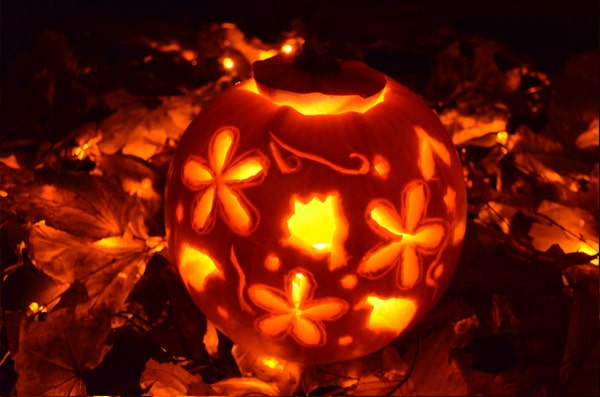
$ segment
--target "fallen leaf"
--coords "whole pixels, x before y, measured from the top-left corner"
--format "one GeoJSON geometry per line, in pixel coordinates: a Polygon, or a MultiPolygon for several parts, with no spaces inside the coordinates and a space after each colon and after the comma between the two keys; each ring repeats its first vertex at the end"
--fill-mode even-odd
{"type": "Polygon", "coordinates": [[[118,181],[113,178],[104,178],[93,175],[65,172],[61,174],[45,169],[35,174],[35,180],[29,184],[18,186],[10,190],[8,195],[3,201],[3,208],[22,216],[25,220],[33,223],[44,220],[47,225],[76,235],[92,239],[98,239],[106,237],[122,235],[132,219],[143,219],[145,214],[143,208],[136,199],[126,194],[122,189],[118,181]]]}
{"type": "Polygon", "coordinates": [[[600,138],[599,133],[599,120],[596,116],[590,123],[587,130],[581,133],[577,138],[575,142],[577,148],[581,149],[585,149],[598,147],[600,138]]]}
{"type": "Polygon", "coordinates": [[[29,241],[32,261],[36,267],[55,279],[71,285],[78,282],[85,286],[89,297],[96,300],[101,304],[113,310],[119,310],[135,284],[143,274],[146,264],[151,256],[158,250],[162,249],[162,239],[158,238],[151,239],[146,235],[135,235],[130,227],[122,235],[95,240],[89,238],[76,236],[67,232],[47,226],[43,220],[31,226],[29,241]]]}
{"type": "Polygon", "coordinates": [[[277,386],[253,377],[239,377],[237,378],[230,378],[211,384],[211,388],[215,391],[217,395],[241,396],[254,395],[260,395],[277,396],[282,395],[277,386]]]}
{"type": "Polygon", "coordinates": [[[598,222],[596,218],[586,210],[575,207],[569,207],[552,201],[544,200],[540,204],[536,211],[537,217],[537,221],[531,227],[529,234],[532,238],[532,245],[538,250],[543,252],[547,250],[554,244],[559,244],[565,253],[580,252],[595,256],[598,252],[598,222]]]}
{"type": "Polygon", "coordinates": [[[200,395],[208,395],[213,393],[210,386],[205,384],[199,375],[193,375],[180,366],[170,363],[160,363],[151,358],[146,364],[145,369],[141,376],[140,385],[145,394],[163,396],[200,395]]]}
{"type": "Polygon", "coordinates": [[[16,386],[17,394],[22,395],[86,395],[86,386],[80,375],[85,371],[94,368],[99,365],[110,348],[105,342],[110,332],[110,323],[108,317],[96,318],[78,313],[69,309],[62,309],[49,313],[44,322],[32,322],[25,318],[21,325],[18,350],[14,355],[15,369],[19,375],[16,386]]]}
{"type": "Polygon", "coordinates": [[[239,369],[240,373],[244,376],[254,377],[270,383],[277,387],[281,394],[286,395],[294,393],[297,389],[301,379],[303,367],[297,363],[289,361],[279,360],[276,358],[263,355],[258,355],[244,350],[237,345],[234,345],[231,350],[232,355],[239,369]]]}

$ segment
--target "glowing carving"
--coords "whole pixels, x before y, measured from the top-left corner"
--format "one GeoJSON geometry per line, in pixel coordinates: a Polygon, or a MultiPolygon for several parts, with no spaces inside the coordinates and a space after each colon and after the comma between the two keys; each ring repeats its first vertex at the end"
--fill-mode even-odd
{"type": "Polygon", "coordinates": [[[447,186],[447,189],[445,194],[443,198],[443,200],[446,206],[448,214],[452,214],[455,212],[456,206],[456,192],[451,186],[447,186]]]}
{"type": "Polygon", "coordinates": [[[207,327],[206,332],[203,338],[203,342],[206,350],[211,356],[216,357],[218,351],[218,347],[219,343],[218,334],[215,325],[210,321],[206,321],[207,327]]]}
{"type": "Polygon", "coordinates": [[[322,115],[326,114],[330,115],[341,114],[350,112],[365,113],[377,105],[385,100],[385,96],[388,91],[386,86],[380,91],[370,96],[365,98],[359,95],[329,95],[318,92],[304,93],[296,93],[284,90],[270,89],[265,90],[266,87],[258,85],[254,79],[249,79],[240,85],[241,88],[267,99],[277,106],[288,106],[292,108],[302,115],[322,115]]]}
{"type": "Polygon", "coordinates": [[[183,205],[181,202],[177,204],[176,211],[176,219],[178,223],[181,223],[183,221],[184,215],[184,210],[183,205]]]}
{"type": "Polygon", "coordinates": [[[266,269],[272,272],[274,272],[278,271],[281,265],[280,262],[279,258],[274,254],[268,254],[266,258],[265,257],[264,265],[266,269]]]}
{"type": "Polygon", "coordinates": [[[353,341],[353,339],[351,336],[347,335],[346,335],[338,338],[338,340],[337,344],[340,346],[346,346],[350,345],[353,341]]]}
{"type": "Polygon", "coordinates": [[[229,319],[230,316],[228,311],[222,306],[218,305],[220,306],[217,306],[217,312],[220,316],[226,320],[229,319]]]}
{"type": "Polygon", "coordinates": [[[398,287],[402,289],[411,288],[418,283],[422,276],[423,262],[422,256],[436,253],[442,246],[446,239],[448,227],[445,220],[437,218],[425,218],[429,197],[429,191],[427,185],[420,181],[413,181],[404,188],[401,214],[397,213],[393,205],[389,201],[382,199],[373,200],[369,205],[366,212],[367,222],[373,230],[388,241],[374,248],[365,255],[359,265],[357,273],[368,279],[377,279],[382,277],[395,267],[397,270],[396,279],[398,287]]]}
{"type": "Polygon", "coordinates": [[[340,281],[341,286],[345,289],[352,289],[356,286],[357,282],[358,281],[356,276],[352,274],[347,274],[349,275],[344,276],[340,281]]]}
{"type": "Polygon", "coordinates": [[[379,155],[375,155],[373,161],[373,169],[376,174],[377,175],[383,179],[387,179],[388,173],[389,175],[390,167],[389,163],[383,156],[379,155]]]}
{"type": "Polygon", "coordinates": [[[395,298],[383,299],[376,296],[369,296],[364,299],[363,305],[368,306],[372,306],[372,310],[369,316],[368,327],[372,330],[378,332],[393,332],[398,334],[404,330],[412,320],[417,308],[416,304],[411,300],[403,298],[395,298]]]}
{"type": "Polygon", "coordinates": [[[323,321],[333,321],[339,319],[348,309],[349,305],[343,300],[332,297],[313,299],[314,293],[317,286],[312,274],[304,269],[299,268],[291,271],[285,278],[283,291],[264,284],[253,285],[248,288],[248,295],[254,304],[269,313],[258,319],[255,324],[258,331],[264,335],[270,337],[289,335],[300,345],[311,347],[322,346],[327,342],[327,335],[323,321]]]}
{"type": "Polygon", "coordinates": [[[424,178],[428,180],[432,179],[435,173],[435,167],[434,154],[438,157],[449,167],[451,163],[450,154],[446,147],[441,143],[430,136],[424,129],[419,126],[415,126],[415,131],[419,138],[419,144],[420,152],[418,165],[424,178]]]}
{"type": "Polygon", "coordinates": [[[432,300],[436,299],[438,291],[439,280],[442,276],[444,272],[444,262],[440,261],[436,263],[433,263],[427,271],[425,280],[425,284],[433,288],[432,300]]]}
{"type": "Polygon", "coordinates": [[[199,292],[203,292],[206,284],[209,277],[216,277],[224,279],[224,276],[220,265],[206,253],[199,250],[188,245],[184,245],[180,253],[180,257],[179,261],[180,265],[180,271],[183,280],[185,280],[190,286],[190,287],[199,292]]]}
{"type": "Polygon", "coordinates": [[[189,189],[197,192],[191,207],[192,226],[198,233],[203,234],[210,232],[214,225],[216,215],[215,202],[219,202],[218,208],[222,218],[229,227],[236,233],[242,235],[248,235],[254,231],[258,224],[259,215],[256,209],[239,190],[262,182],[267,173],[269,161],[260,151],[248,151],[232,161],[239,139],[239,131],[234,127],[224,127],[215,132],[210,142],[208,161],[195,155],[190,155],[183,166],[182,177],[184,185],[189,189]]]}
{"type": "Polygon", "coordinates": [[[271,140],[270,147],[274,158],[278,166],[282,173],[291,173],[299,171],[301,167],[300,157],[322,164],[340,173],[348,175],[363,175],[369,172],[370,166],[368,159],[363,155],[359,153],[350,153],[347,157],[351,160],[358,159],[358,166],[355,168],[348,168],[335,164],[324,158],[317,155],[302,151],[291,146],[285,143],[271,132],[270,133],[271,140]],[[281,148],[295,155],[286,158],[281,154],[281,148]]]}
{"type": "Polygon", "coordinates": [[[244,273],[235,254],[233,245],[231,245],[230,252],[230,259],[232,264],[238,275],[238,280],[239,278],[237,293],[240,304],[241,309],[249,313],[254,314],[254,311],[246,301],[244,295],[244,290],[246,287],[246,278],[244,273]]]}
{"type": "Polygon", "coordinates": [[[315,196],[307,202],[300,201],[296,195],[292,199],[294,209],[292,214],[287,220],[284,226],[287,230],[289,236],[282,241],[283,244],[292,246],[312,256],[318,258],[329,254],[329,269],[333,270],[346,265],[346,256],[344,245],[348,232],[348,224],[341,210],[339,193],[328,194],[323,200],[315,196]]]}

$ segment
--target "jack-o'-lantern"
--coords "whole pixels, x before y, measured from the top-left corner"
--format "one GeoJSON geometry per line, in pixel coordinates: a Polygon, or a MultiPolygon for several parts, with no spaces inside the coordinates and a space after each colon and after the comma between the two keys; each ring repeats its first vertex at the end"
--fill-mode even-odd
{"type": "Polygon", "coordinates": [[[281,55],[253,64],[253,77],[223,92],[192,123],[182,137],[171,164],[165,195],[165,213],[170,253],[195,304],[227,336],[248,351],[306,364],[342,360],[361,356],[380,349],[422,318],[435,304],[448,285],[458,261],[466,225],[466,197],[462,169],[451,140],[437,117],[418,96],[388,77],[356,61],[336,61],[334,71],[308,70],[289,56],[281,55]]]}

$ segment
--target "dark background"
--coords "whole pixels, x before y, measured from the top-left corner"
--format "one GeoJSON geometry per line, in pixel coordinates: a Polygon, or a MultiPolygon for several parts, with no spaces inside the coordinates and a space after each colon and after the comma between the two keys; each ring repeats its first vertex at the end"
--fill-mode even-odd
{"type": "Polygon", "coordinates": [[[282,32],[290,30],[292,20],[299,17],[314,34],[352,41],[399,40],[406,39],[408,33],[418,29],[430,29],[449,26],[461,33],[477,33],[504,43],[517,52],[530,58],[542,69],[550,72],[560,67],[571,56],[586,50],[598,48],[598,2],[594,0],[506,0],[502,1],[478,0],[441,1],[435,0],[312,0],[281,1],[263,0],[237,1],[216,0],[212,1],[116,0],[99,1],[83,0],[6,0],[1,2],[1,45],[3,65],[22,49],[32,45],[41,30],[54,29],[66,33],[68,40],[100,27],[148,29],[160,22],[189,29],[200,28],[211,22],[235,22],[249,36],[257,36],[266,41],[276,40],[282,32]]]}

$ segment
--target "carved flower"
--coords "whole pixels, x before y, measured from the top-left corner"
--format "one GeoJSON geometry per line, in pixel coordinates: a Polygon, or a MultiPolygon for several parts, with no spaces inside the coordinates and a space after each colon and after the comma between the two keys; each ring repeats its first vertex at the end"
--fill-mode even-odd
{"type": "Polygon", "coordinates": [[[183,166],[182,177],[184,185],[189,189],[197,192],[191,207],[192,226],[198,233],[203,234],[210,232],[214,225],[217,210],[225,223],[236,233],[242,235],[248,235],[254,231],[258,224],[259,214],[257,210],[243,194],[241,189],[261,183],[266,175],[269,165],[269,160],[261,152],[254,150],[249,151],[232,160],[239,141],[239,130],[234,127],[224,127],[215,132],[209,144],[208,161],[198,156],[190,155],[183,166]]]}
{"type": "Polygon", "coordinates": [[[378,234],[387,240],[367,253],[359,265],[357,272],[363,277],[370,279],[377,279],[382,277],[394,268],[397,270],[396,279],[398,287],[404,289],[410,289],[419,282],[423,273],[423,255],[436,254],[446,239],[448,227],[447,222],[439,218],[425,218],[429,199],[429,190],[426,184],[421,181],[413,181],[407,185],[404,191],[399,215],[392,203],[384,199],[377,199],[372,201],[367,208],[366,215],[369,226],[378,234]]]}
{"type": "Polygon", "coordinates": [[[285,277],[285,287],[284,292],[267,285],[254,285],[248,288],[248,294],[254,304],[270,313],[256,320],[256,328],[263,334],[271,337],[288,334],[292,336],[299,344],[310,347],[323,346],[327,340],[326,330],[323,321],[333,321],[338,319],[347,311],[349,306],[346,301],[332,297],[313,299],[316,283],[311,273],[303,269],[294,269],[285,277]]]}

